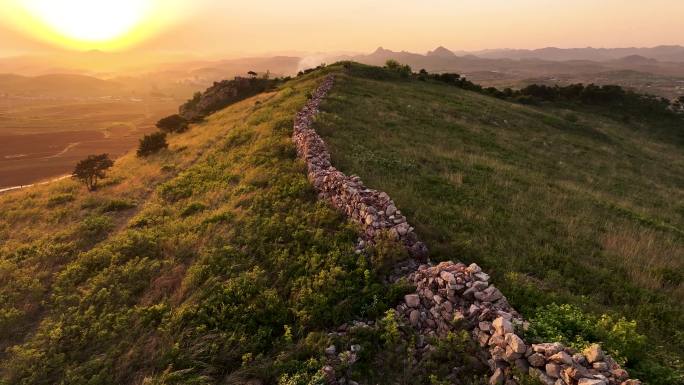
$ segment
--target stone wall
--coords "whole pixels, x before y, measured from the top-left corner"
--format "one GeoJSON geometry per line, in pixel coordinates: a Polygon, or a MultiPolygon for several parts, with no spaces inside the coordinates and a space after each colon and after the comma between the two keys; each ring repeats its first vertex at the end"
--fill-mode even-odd
{"type": "MultiPolygon", "coordinates": [[[[527,373],[549,385],[639,385],[639,380],[628,380],[628,374],[612,358],[604,354],[597,344],[582,352],[577,352],[558,343],[528,344],[519,336],[527,325],[521,316],[511,307],[503,293],[489,282],[490,277],[475,264],[468,266],[461,263],[444,262],[434,266],[425,264],[410,272],[408,278],[417,288],[416,294],[407,295],[396,311],[415,327],[421,335],[440,337],[454,330],[466,328],[489,354],[489,364],[492,373],[490,385],[515,385],[518,373],[527,373]]],[[[373,242],[384,232],[405,245],[412,257],[421,262],[428,262],[428,249],[418,238],[415,232],[387,194],[367,188],[357,176],[347,176],[332,166],[330,155],[323,140],[311,126],[323,99],[333,87],[334,79],[330,74],[314,93],[306,105],[296,116],[293,137],[299,156],[306,161],[309,179],[321,197],[343,212],[362,227],[360,247],[373,242]]],[[[334,370],[327,366],[323,371],[334,382],[334,370]]]]}
{"type": "Polygon", "coordinates": [[[334,80],[333,76],[328,76],[314,93],[304,108],[297,114],[294,124],[293,139],[300,157],[306,160],[309,179],[322,198],[331,202],[333,206],[345,213],[351,220],[361,225],[363,230],[361,236],[365,242],[371,242],[384,231],[391,237],[402,242],[407,248],[414,259],[426,261],[428,252],[424,244],[418,240],[413,228],[407,222],[405,217],[386,193],[367,188],[357,176],[347,176],[332,166],[329,153],[322,138],[311,128],[313,120],[318,110],[320,103],[333,86],[334,80]]]}

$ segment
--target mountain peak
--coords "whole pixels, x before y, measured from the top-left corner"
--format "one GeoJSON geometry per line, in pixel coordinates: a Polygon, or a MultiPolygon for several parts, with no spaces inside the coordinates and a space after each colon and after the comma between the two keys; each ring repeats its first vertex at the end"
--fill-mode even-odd
{"type": "Polygon", "coordinates": [[[428,51],[427,56],[448,57],[454,56],[455,55],[453,52],[442,46],[437,47],[434,51],[428,51]]]}
{"type": "Polygon", "coordinates": [[[388,54],[393,52],[390,50],[385,49],[381,46],[375,50],[373,54],[388,54]]]}

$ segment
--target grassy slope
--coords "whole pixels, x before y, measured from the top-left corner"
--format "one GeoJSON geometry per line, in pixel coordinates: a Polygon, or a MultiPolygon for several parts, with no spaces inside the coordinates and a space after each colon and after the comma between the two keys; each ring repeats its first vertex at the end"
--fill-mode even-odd
{"type": "Polygon", "coordinates": [[[323,365],[317,359],[329,341],[319,332],[358,316],[379,316],[401,292],[392,294],[364,259],[353,252],[356,231],[335,211],[317,200],[291,142],[292,119],[318,81],[318,73],[290,82],[274,93],[261,95],[230,107],[185,133],[171,138],[169,150],[143,161],[130,155],[118,162],[104,187],[91,195],[75,182],[65,182],[0,197],[0,339],[0,383],[14,384],[239,383],[240,379],[259,378],[271,382],[284,372],[309,377],[323,365]]]}
{"type": "Polygon", "coordinates": [[[635,123],[629,125],[589,111],[571,111],[548,107],[533,108],[502,101],[444,85],[405,80],[381,81],[340,73],[335,88],[325,104],[317,126],[332,150],[333,162],[344,172],[360,175],[367,185],[390,193],[431,249],[435,259],[458,259],[482,264],[519,309],[529,315],[550,302],[577,304],[590,313],[612,313],[637,320],[640,332],[649,335],[651,343],[664,346],[655,361],[675,366],[684,351],[684,283],[684,159],[678,137],[663,130],[650,134],[656,127],[635,123]]]}

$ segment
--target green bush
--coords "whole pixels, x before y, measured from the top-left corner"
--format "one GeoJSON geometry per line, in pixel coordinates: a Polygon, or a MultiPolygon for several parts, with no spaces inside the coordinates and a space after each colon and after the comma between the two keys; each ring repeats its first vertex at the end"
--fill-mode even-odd
{"type": "Polygon", "coordinates": [[[87,242],[97,242],[105,238],[106,236],[114,227],[112,220],[108,216],[100,215],[93,215],[85,218],[80,228],[80,234],[82,239],[87,242]]]}
{"type": "Polygon", "coordinates": [[[187,120],[181,116],[177,114],[166,117],[157,122],[156,127],[160,129],[161,131],[169,133],[179,133],[183,132],[187,130],[189,125],[187,120]]]}
{"type": "Polygon", "coordinates": [[[75,199],[74,195],[70,193],[63,193],[50,197],[47,204],[48,208],[52,208],[63,205],[70,202],[74,201],[75,199]]]}
{"type": "Polygon", "coordinates": [[[412,74],[412,70],[410,66],[406,65],[401,65],[398,61],[391,59],[386,62],[386,63],[385,67],[388,69],[397,73],[403,78],[407,78],[411,76],[412,74]]]}
{"type": "Polygon", "coordinates": [[[181,216],[183,217],[187,217],[203,211],[208,208],[207,207],[207,206],[199,202],[194,202],[189,205],[181,212],[181,216]]]}
{"type": "Polygon", "coordinates": [[[599,316],[585,313],[578,307],[566,304],[561,305],[551,304],[538,310],[530,320],[531,324],[528,334],[537,342],[559,341],[579,350],[583,349],[593,343],[600,343],[605,350],[617,361],[623,364],[643,359],[643,354],[646,343],[646,337],[637,332],[637,326],[635,321],[629,321],[624,318],[615,318],[606,314],[599,316]]]}
{"type": "Polygon", "coordinates": [[[156,153],[164,149],[168,148],[168,144],[166,140],[166,133],[161,132],[157,132],[152,134],[144,136],[140,141],[139,147],[137,151],[137,157],[146,157],[156,153]]]}
{"type": "Polygon", "coordinates": [[[126,200],[117,199],[109,200],[103,204],[100,210],[103,213],[117,212],[126,210],[131,209],[136,207],[136,204],[130,201],[126,200]]]}

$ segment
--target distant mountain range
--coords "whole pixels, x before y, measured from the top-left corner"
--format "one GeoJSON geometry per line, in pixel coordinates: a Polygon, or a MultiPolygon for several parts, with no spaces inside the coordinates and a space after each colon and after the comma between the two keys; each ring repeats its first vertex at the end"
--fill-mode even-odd
{"type": "Polygon", "coordinates": [[[535,59],[555,61],[571,61],[576,60],[599,61],[607,61],[619,59],[630,56],[640,56],[666,62],[684,62],[684,47],[677,45],[651,47],[649,48],[574,48],[566,49],[551,47],[531,50],[517,49],[508,49],[486,50],[471,52],[458,52],[459,55],[468,54],[483,58],[500,59],[535,59]]]}
{"type": "Polygon", "coordinates": [[[397,52],[380,47],[371,54],[342,57],[333,59],[347,59],[373,65],[381,65],[391,58],[417,69],[423,68],[432,72],[453,71],[463,73],[470,73],[483,71],[534,76],[549,74],[597,73],[606,71],[627,70],[651,73],[666,76],[684,77],[684,46],[667,48],[597,50],[597,49],[568,50],[548,49],[530,51],[516,50],[484,51],[465,54],[451,51],[443,47],[439,47],[425,55],[403,51],[397,52]],[[653,57],[653,53],[660,53],[659,57],[663,57],[664,53],[669,52],[675,59],[677,49],[682,51],[681,61],[661,61],[653,57]],[[601,55],[605,60],[591,60],[586,58],[592,50],[597,52],[596,56],[601,55]],[[564,56],[573,59],[559,60],[564,56]],[[586,52],[581,55],[572,52],[586,52]]]}
{"type": "Polygon", "coordinates": [[[250,57],[221,60],[203,60],[187,55],[142,53],[113,53],[94,51],[19,56],[0,59],[0,94],[76,96],[153,95],[187,98],[195,91],[206,88],[214,82],[252,71],[262,73],[269,71],[274,75],[294,75],[300,70],[342,60],[351,60],[373,65],[383,65],[390,58],[409,65],[415,70],[425,69],[431,72],[456,72],[468,76],[471,80],[488,86],[515,87],[535,82],[553,83],[557,81],[591,82],[620,84],[668,97],[684,94],[684,46],[661,46],[650,48],[545,48],[532,50],[508,49],[473,51],[456,51],[440,46],[424,54],[390,50],[381,47],[369,54],[327,54],[321,53],[306,55],[250,57]],[[629,73],[629,79],[622,79],[624,73],[629,73]]]}

